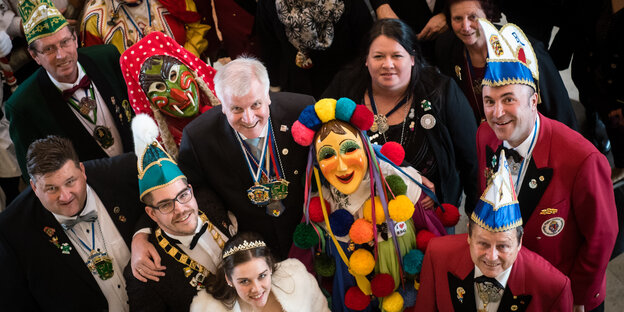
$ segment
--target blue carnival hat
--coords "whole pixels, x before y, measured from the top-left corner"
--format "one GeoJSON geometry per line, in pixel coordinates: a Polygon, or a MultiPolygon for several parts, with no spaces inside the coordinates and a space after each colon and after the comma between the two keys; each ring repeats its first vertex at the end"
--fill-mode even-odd
{"type": "Polygon", "coordinates": [[[487,65],[482,85],[487,86],[495,87],[513,84],[522,84],[530,86],[537,91],[539,73],[537,60],[531,44],[521,29],[517,26],[513,24],[507,24],[499,30],[486,19],[480,18],[479,22],[485,38],[488,51],[487,65]]]}
{"type": "Polygon", "coordinates": [[[522,218],[519,206],[508,164],[503,151],[499,157],[500,163],[498,171],[493,175],[491,183],[487,187],[476,206],[471,216],[472,220],[484,229],[491,232],[503,232],[522,225],[522,218]]]}
{"type": "Polygon", "coordinates": [[[140,196],[141,201],[146,194],[152,191],[168,185],[182,178],[186,178],[177,165],[174,159],[168,154],[164,150],[157,140],[158,132],[158,128],[154,120],[148,114],[139,114],[132,120],[132,128],[135,146],[135,150],[138,160],[137,164],[140,196]]]}

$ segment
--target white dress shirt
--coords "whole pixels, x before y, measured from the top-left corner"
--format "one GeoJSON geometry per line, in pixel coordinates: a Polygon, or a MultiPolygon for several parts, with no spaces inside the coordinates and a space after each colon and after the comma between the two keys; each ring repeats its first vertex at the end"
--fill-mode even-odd
{"type": "Polygon", "coordinates": [[[519,195],[523,180],[530,162],[533,150],[539,135],[540,125],[539,115],[536,119],[535,128],[531,130],[531,133],[521,144],[514,148],[506,141],[503,141],[503,146],[510,149],[517,151],[519,155],[523,157],[523,161],[521,171],[516,174],[510,170],[514,184],[516,195],[519,195]],[[520,179],[517,177],[520,176],[520,179]]]}
{"type": "MultiPolygon", "coordinates": [[[[505,288],[510,275],[511,270],[513,266],[513,263],[511,266],[501,273],[494,278],[505,288]]],[[[479,293],[477,288],[477,284],[478,283],[474,282],[474,290],[476,306],[477,310],[482,309],[483,305],[483,302],[479,296],[479,293]]],[[[487,312],[495,312],[497,311],[502,299],[502,296],[500,300],[496,302],[492,302],[487,305],[487,312]]],[[[475,267],[474,279],[483,275],[482,271],[476,266],[475,267]]]]}
{"type": "MultiPolygon", "coordinates": [[[[92,83],[95,98],[97,106],[97,121],[95,125],[74,108],[71,103],[67,103],[70,107],[71,110],[88,132],[92,134],[96,126],[104,126],[110,129],[114,141],[113,145],[105,149],[100,145],[110,158],[111,157],[119,155],[123,153],[123,147],[120,134],[116,126],[114,118],[94,83],[92,83]]],[[[79,62],[78,65],[78,79],[73,83],[64,83],[58,81],[48,73],[47,73],[53,84],[62,91],[70,89],[79,83],[80,81],[86,74],[79,62]]],[[[78,101],[88,94],[88,90],[79,89],[75,91],[72,97],[78,101]]],[[[93,110],[90,117],[93,121],[95,110],[93,110]]]]}
{"type": "MultiPolygon", "coordinates": [[[[130,261],[130,251],[124,240],[114,224],[102,202],[90,186],[87,185],[87,195],[85,207],[80,214],[81,217],[92,211],[97,211],[98,219],[94,222],[81,222],[74,225],[73,230],[64,230],[73,245],[73,252],[77,252],[85,263],[85,267],[91,252],[85,248],[80,241],[84,242],[89,248],[93,248],[92,233],[93,228],[95,232],[95,248],[107,252],[113,263],[114,275],[107,280],[103,280],[95,273],[94,278],[107,300],[109,311],[129,311],[128,298],[126,291],[126,284],[123,274],[124,266],[130,261]]],[[[59,223],[76,218],[53,214],[59,223]]]]}

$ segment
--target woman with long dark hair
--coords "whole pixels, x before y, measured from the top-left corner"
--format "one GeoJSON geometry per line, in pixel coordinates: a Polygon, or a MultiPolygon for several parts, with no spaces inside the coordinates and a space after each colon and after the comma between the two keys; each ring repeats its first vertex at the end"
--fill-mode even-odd
{"type": "Polygon", "coordinates": [[[362,56],[354,63],[339,72],[322,96],[330,98],[347,97],[364,104],[375,114],[375,123],[368,133],[372,143],[383,144],[389,141],[399,142],[404,148],[406,153],[405,160],[427,178],[434,183],[436,194],[441,201],[459,206],[461,202],[462,189],[467,196],[466,209],[469,213],[476,202],[477,161],[475,147],[476,125],[471,118],[472,112],[466,98],[455,82],[440,73],[423,59],[414,33],[408,25],[397,19],[383,19],[377,21],[370,30],[362,56]]]}

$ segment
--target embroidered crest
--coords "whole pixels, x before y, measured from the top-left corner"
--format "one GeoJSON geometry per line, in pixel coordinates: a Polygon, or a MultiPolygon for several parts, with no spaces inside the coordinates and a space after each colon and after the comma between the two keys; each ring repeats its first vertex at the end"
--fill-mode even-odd
{"type": "Polygon", "coordinates": [[[563,218],[559,217],[555,217],[545,221],[542,225],[542,231],[544,235],[551,237],[558,235],[563,229],[565,224],[565,220],[563,218]]]}
{"type": "Polygon", "coordinates": [[[493,50],[497,56],[501,56],[504,52],[499,39],[497,35],[491,35],[489,41],[490,43],[493,49],[493,50]]]}

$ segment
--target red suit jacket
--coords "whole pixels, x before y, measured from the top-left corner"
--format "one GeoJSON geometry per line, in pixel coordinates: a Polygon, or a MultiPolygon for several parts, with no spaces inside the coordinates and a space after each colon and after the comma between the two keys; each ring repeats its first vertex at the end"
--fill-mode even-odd
{"type": "MultiPolygon", "coordinates": [[[[433,238],[429,244],[424,259],[420,277],[421,284],[414,311],[476,311],[474,288],[474,264],[471,259],[466,233],[433,238]]],[[[526,248],[521,248],[512,268],[498,311],[572,311],[573,302],[569,279],[541,257],[526,248]]]]}
{"type": "MultiPolygon", "coordinates": [[[[606,269],[618,233],[617,216],[608,160],[588,141],[579,134],[561,123],[540,115],[540,127],[538,137],[518,197],[523,218],[524,232],[523,245],[546,259],[570,279],[575,303],[585,305],[585,310],[592,310],[604,301],[606,289],[606,269]]],[[[485,188],[486,180],[485,171],[492,168],[494,152],[501,143],[487,123],[482,123],[477,132],[477,151],[478,155],[480,188],[482,193],[485,188]]]]}

